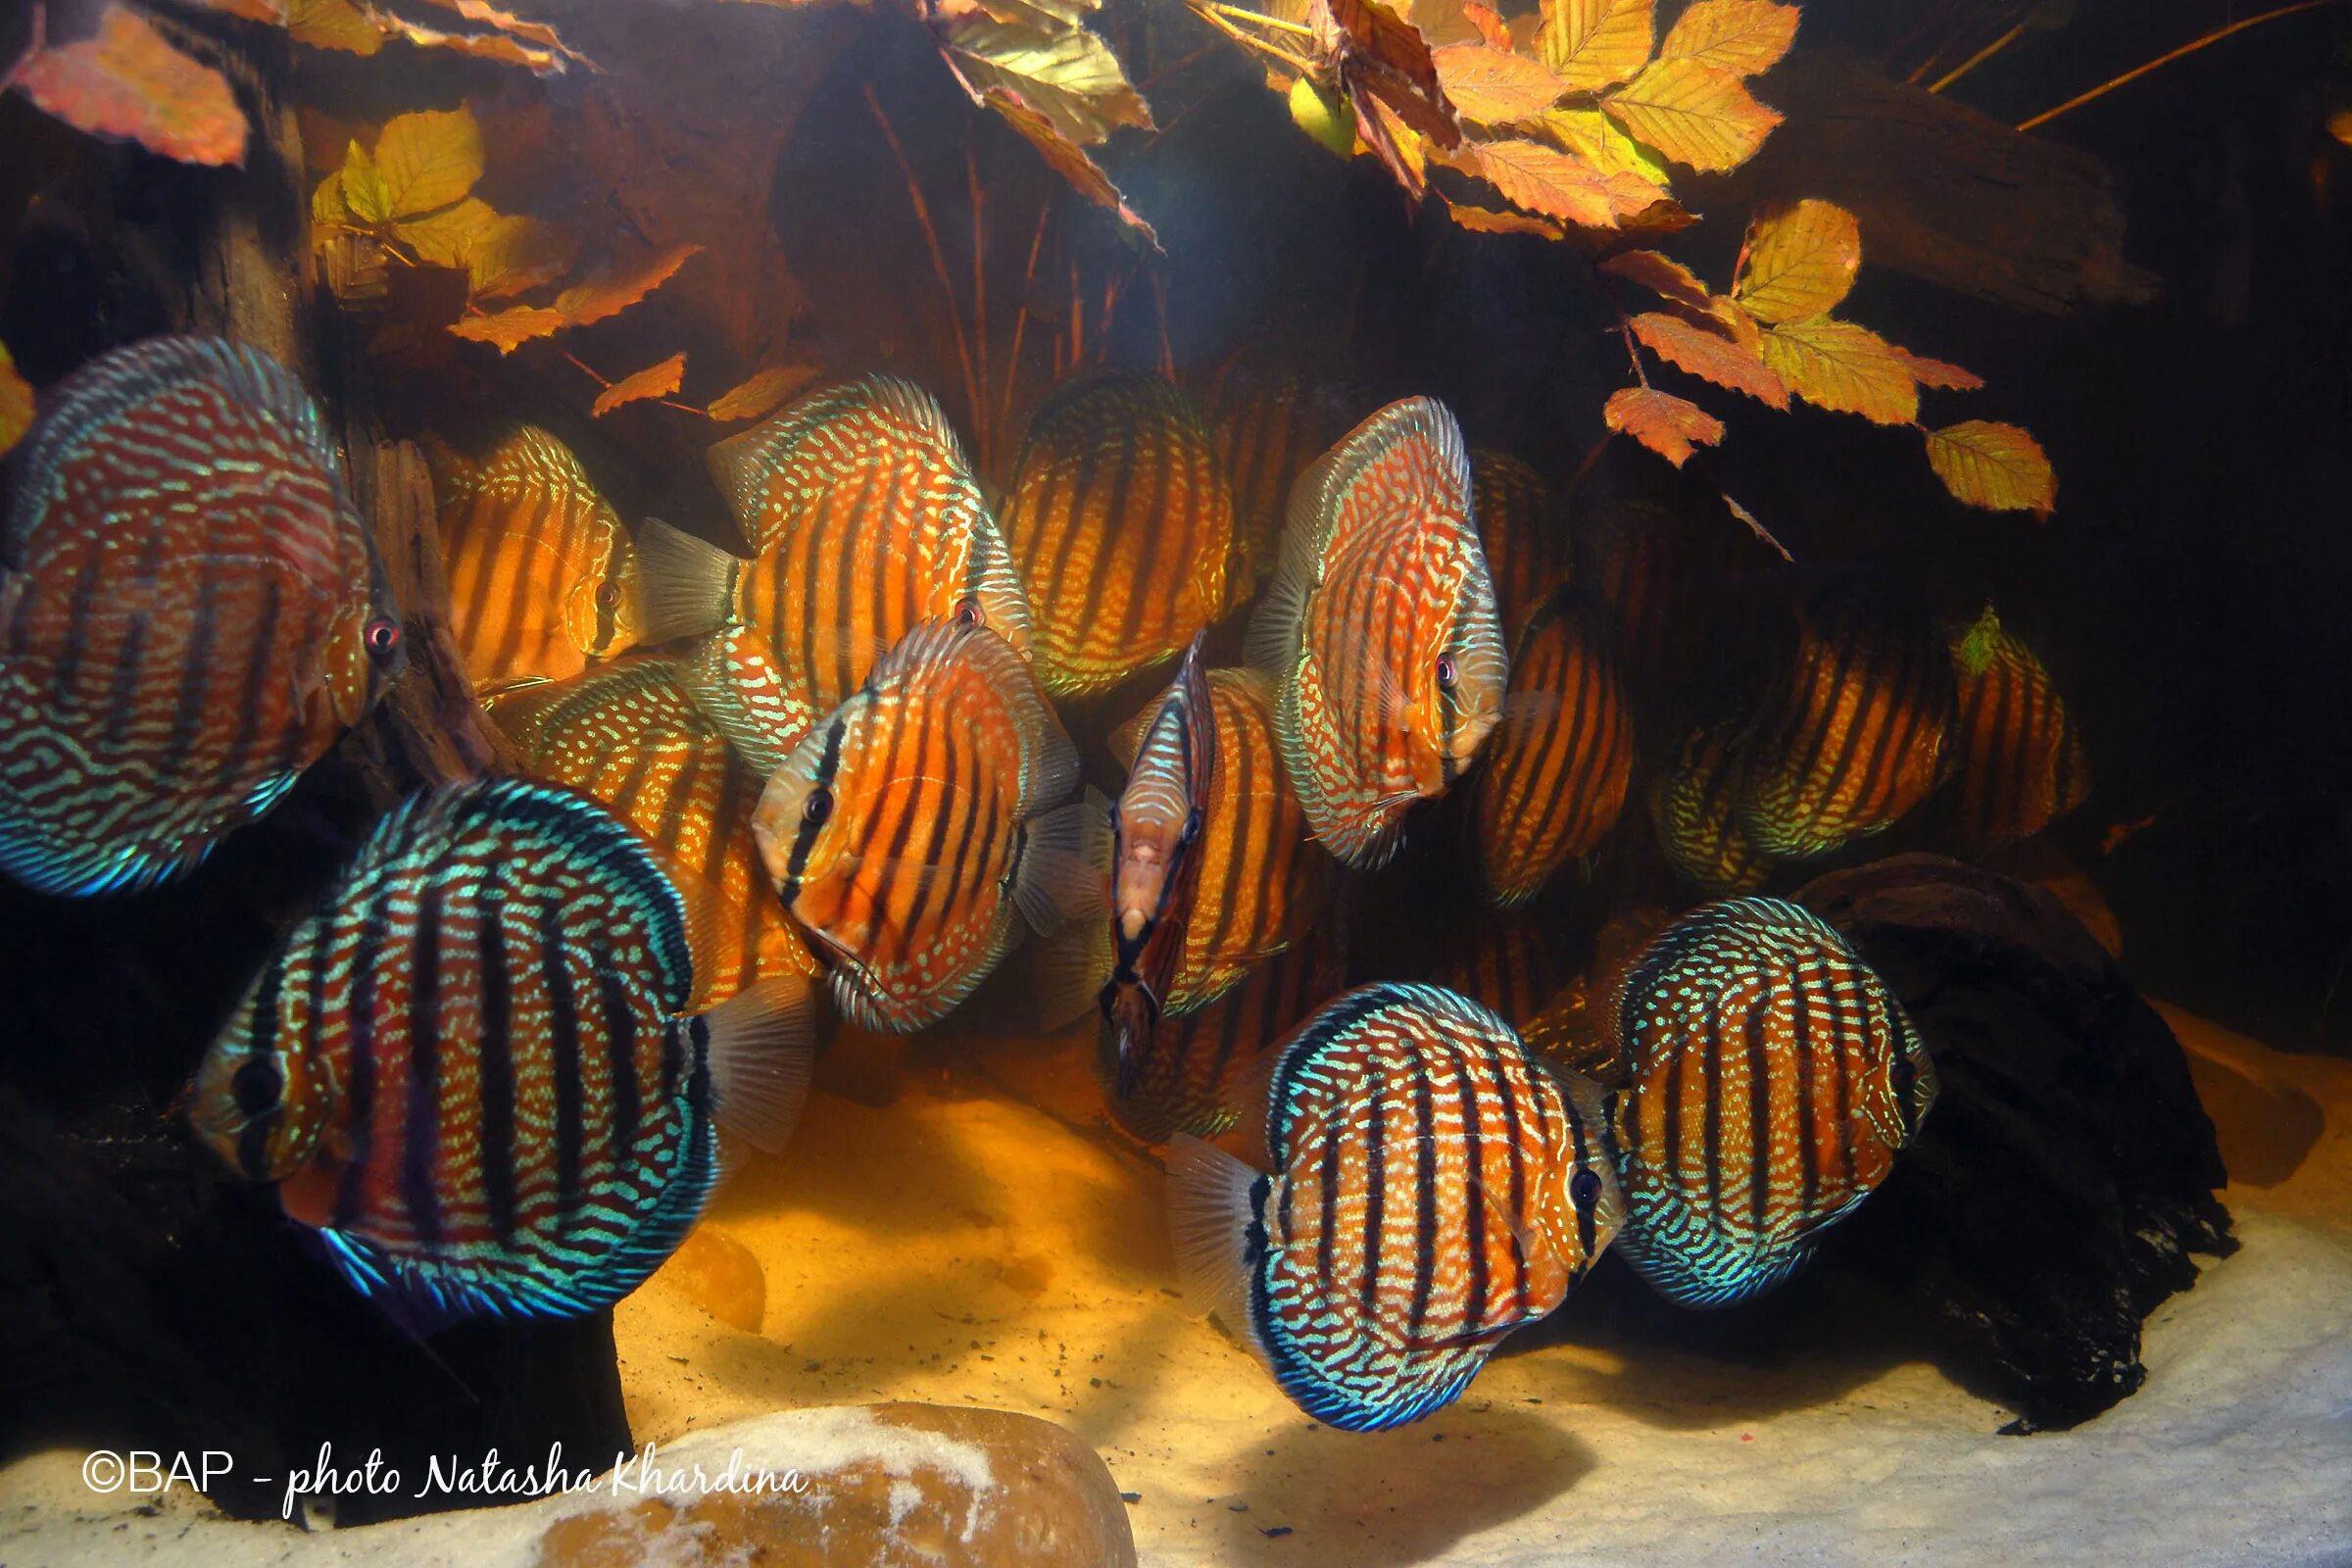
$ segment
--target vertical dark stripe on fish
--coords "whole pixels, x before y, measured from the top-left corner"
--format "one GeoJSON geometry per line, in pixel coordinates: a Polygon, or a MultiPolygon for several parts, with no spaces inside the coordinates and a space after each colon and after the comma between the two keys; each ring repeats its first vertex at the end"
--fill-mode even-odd
{"type": "Polygon", "coordinates": [[[637,1023],[625,982],[616,965],[609,961],[597,964],[604,1054],[610,1078],[611,1124],[609,1128],[605,1169],[629,1168],[643,1119],[642,1092],[637,1057],[637,1023]]]}
{"type": "Polygon", "coordinates": [[[401,1196],[416,1242],[427,1250],[439,1244],[442,1232],[438,1186],[442,1127],[440,1007],[444,878],[449,868],[445,860],[423,878],[416,929],[408,1025],[410,1052],[405,1144],[401,1160],[401,1196]]]}
{"type": "Polygon", "coordinates": [[[551,901],[542,906],[537,924],[537,943],[541,957],[542,982],[549,1009],[550,1069],[554,1095],[554,1156],[559,1223],[566,1223],[577,1210],[586,1142],[583,1108],[583,1069],[578,1029],[578,1005],[561,906],[551,901]]]}
{"type": "Polygon", "coordinates": [[[479,1164],[488,1219],[500,1242],[512,1242],[515,1228],[515,1095],[512,999],[507,948],[499,900],[488,899],[479,918],[479,960],[482,972],[482,1030],[478,1048],[478,1092],[480,1111],[479,1164]]]}

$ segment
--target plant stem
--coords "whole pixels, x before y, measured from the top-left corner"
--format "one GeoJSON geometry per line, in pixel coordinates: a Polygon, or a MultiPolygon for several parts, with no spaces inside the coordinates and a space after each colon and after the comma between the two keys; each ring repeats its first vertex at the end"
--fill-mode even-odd
{"type": "Polygon", "coordinates": [[[979,409],[980,399],[972,355],[943,253],[924,197],[901,144],[869,84],[862,89],[866,102],[902,172],[915,214],[924,236],[949,314],[969,407],[979,409]]]}
{"type": "Polygon", "coordinates": [[[2049,110],[2020,122],[2016,129],[2029,131],[2096,99],[2172,62],[2201,50],[2235,33],[2266,22],[2328,4],[2332,0],[2297,0],[2297,2],[2220,27],[2049,110]]]}
{"type": "Polygon", "coordinates": [[[1938,93],[1985,61],[2003,50],[2026,30],[2026,24],[2021,22],[1929,86],[1930,93],[1938,93]]]}

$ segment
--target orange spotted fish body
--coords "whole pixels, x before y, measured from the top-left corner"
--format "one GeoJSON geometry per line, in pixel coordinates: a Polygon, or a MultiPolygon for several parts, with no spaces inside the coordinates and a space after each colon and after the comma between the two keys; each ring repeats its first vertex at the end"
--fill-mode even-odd
{"type": "Polygon", "coordinates": [[[1188,1300],[1211,1306],[1248,1340],[1288,1395],[1311,1417],[1346,1430],[1375,1430],[1410,1422],[1454,1400],[1502,1338],[1553,1311],[1609,1242],[1619,1220],[1616,1185],[1604,1152],[1598,1095],[1583,1080],[1556,1081],[1531,1065],[1511,1028],[1485,1008],[1438,988],[1383,983],[1348,993],[1322,1008],[1279,1050],[1255,1127],[1270,1168],[1266,1174],[1200,1141],[1180,1136],[1169,1147],[1171,1223],[1188,1300]]]}
{"type": "Polygon", "coordinates": [[[1895,1154],[1912,1137],[1937,1092],[1934,1065],[1899,1003],[1836,931],[1803,908],[1778,900],[1749,898],[1705,906],[1677,921],[1636,959],[1618,995],[1616,1027],[1619,1056],[1631,1080],[1613,1102],[1608,1134],[1624,1192],[1627,1223],[1618,1244],[1638,1269],[1668,1298],[1694,1307],[1730,1304],[1775,1287],[1804,1262],[1821,1231],[1849,1212],[1886,1177],[1895,1154]]]}
{"type": "Polygon", "coordinates": [[[1506,639],[1515,644],[1538,612],[1569,576],[1569,559],[1551,531],[1552,499],[1547,481],[1529,465],[1502,453],[1481,450],[1470,454],[1476,522],[1497,598],[1497,610],[1506,639]]]}
{"type": "Polygon", "coordinates": [[[1113,371],[1056,388],[1032,417],[1005,505],[1004,530],[1035,613],[1039,678],[1056,696],[1098,692],[1176,654],[1229,608],[1234,587],[1233,496],[1199,410],[1171,383],[1152,376],[1113,371]]]}
{"type": "Polygon", "coordinates": [[[1870,606],[1845,606],[1800,612],[1794,662],[1742,742],[1740,826],[1757,849],[1772,857],[1802,858],[1827,853],[1857,837],[1883,832],[1916,806],[1935,785],[1953,704],[1953,675],[1948,651],[1924,621],[1870,606]]]}
{"type": "Polygon", "coordinates": [[[451,632],[478,687],[532,678],[563,680],[635,645],[642,630],[641,589],[634,548],[616,514],[598,493],[570,448],[541,428],[526,426],[514,432],[477,466],[460,471],[440,515],[441,543],[450,591],[451,632]]]}
{"type": "Polygon", "coordinates": [[[1021,919],[1049,934],[1066,917],[1102,916],[1107,826],[1095,803],[1062,804],[1076,782],[1077,758],[1027,662],[990,629],[951,619],[918,626],[887,654],[862,687],[806,734],[769,778],[753,817],[753,833],[770,883],[830,972],[832,993],[845,1017],[863,1028],[907,1032],[924,1027],[951,1011],[1013,947],[1021,919]]]}
{"type": "Polygon", "coordinates": [[[894,376],[870,375],[809,393],[756,427],[712,446],[707,464],[755,555],[748,563],[663,523],[643,529],[653,641],[708,632],[731,621],[760,632],[786,684],[821,713],[849,699],[887,651],[918,623],[952,617],[987,626],[1025,658],[1030,650],[1031,614],[1003,539],[945,412],[927,391],[894,376]]]}
{"type": "Polygon", "coordinates": [[[1473,521],[1469,466],[1453,416],[1433,399],[1417,398],[1391,405],[1356,428],[1303,475],[1293,493],[1281,565],[1251,627],[1250,662],[1269,674],[1275,693],[1275,727],[1286,771],[1312,833],[1345,863],[1370,867],[1386,863],[1399,843],[1404,814],[1415,802],[1440,796],[1467,769],[1499,717],[1509,668],[1492,584],[1473,521]]]}
{"type": "Polygon", "coordinates": [[[0,871],[42,891],[84,896],[146,887],[185,873],[224,835],[268,812],[303,771],[366,714],[404,663],[400,622],[368,534],[345,493],[338,453],[304,386],[266,354],[217,338],[152,338],[98,359],[45,397],[41,416],[12,460],[7,514],[0,526],[0,871]]]}
{"type": "Polygon", "coordinates": [[[1940,815],[1961,846],[1981,853],[2033,835],[2080,806],[2088,795],[2091,775],[2081,738],[2046,669],[2030,648],[2003,629],[1989,608],[1977,623],[1952,640],[1952,654],[1959,694],[1944,760],[1949,781],[1940,815]]]}
{"type": "Polygon", "coordinates": [[[415,798],[380,822],[320,910],[298,924],[244,997],[202,1062],[187,1102],[191,1129],[233,1171],[278,1187],[283,1211],[316,1233],[345,1279],[420,1333],[465,1316],[572,1317],[609,1304],[639,1285],[686,1236],[717,1178],[717,1130],[774,1149],[788,1133],[806,1091],[809,1052],[805,983],[763,985],[705,1011],[687,904],[641,839],[593,801],[554,786],[510,779],[466,782],[415,798]]]}
{"type": "Polygon", "coordinates": [[[1428,974],[1436,984],[1476,1001],[1520,1030],[1537,1015],[1575,975],[1556,924],[1540,909],[1522,906],[1458,924],[1446,941],[1446,949],[1428,974]]]}
{"type": "Polygon", "coordinates": [[[1515,650],[1504,711],[1470,788],[1471,832],[1491,898],[1505,906],[1531,899],[1569,858],[1590,853],[1619,818],[1636,754],[1628,698],[1616,676],[1604,636],[1562,596],[1555,596],[1533,620],[1515,650]]]}
{"type": "Polygon", "coordinates": [[[1237,543],[1252,587],[1263,583],[1277,565],[1289,494],[1298,475],[1362,417],[1373,404],[1343,386],[1309,386],[1288,368],[1253,374],[1246,368],[1229,368],[1216,386],[1213,400],[1220,411],[1214,437],[1234,492],[1237,543]]]}
{"type": "MultiPolygon", "coordinates": [[[[639,653],[564,682],[516,688],[490,700],[489,710],[534,776],[578,789],[608,806],[662,852],[671,866],[713,890],[714,914],[704,958],[712,999],[730,997],[764,976],[822,973],[807,945],[768,886],[750,829],[753,810],[766,782],[696,707],[680,674],[678,655],[639,653]]],[[[806,721],[775,738],[778,754],[806,732],[806,721]]]]}
{"type": "Polygon", "coordinates": [[[1740,824],[1738,808],[1740,791],[1740,760],[1732,726],[1721,725],[1692,733],[1650,785],[1648,805],[1658,844],[1676,872],[1711,897],[1751,890],[1766,883],[1776,863],[1755,847],[1740,824]]]}

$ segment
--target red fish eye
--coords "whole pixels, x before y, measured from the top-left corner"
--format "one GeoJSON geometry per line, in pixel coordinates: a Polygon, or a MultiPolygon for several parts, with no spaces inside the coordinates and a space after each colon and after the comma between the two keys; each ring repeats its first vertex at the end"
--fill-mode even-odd
{"type": "Polygon", "coordinates": [[[1570,1196],[1576,1207],[1581,1210],[1591,1210],[1596,1203],[1600,1195],[1600,1180],[1594,1172],[1589,1169],[1580,1169],[1573,1176],[1570,1185],[1570,1196]]]}
{"type": "Polygon", "coordinates": [[[810,792],[804,802],[803,816],[805,821],[811,825],[821,825],[829,818],[833,806],[833,799],[830,790],[819,788],[810,792]]]}
{"type": "Polygon", "coordinates": [[[618,607],[621,597],[621,589],[616,581],[608,580],[600,585],[596,591],[595,598],[599,606],[609,610],[618,607]]]}
{"type": "Polygon", "coordinates": [[[1450,655],[1441,654],[1436,662],[1435,672],[1438,685],[1442,690],[1450,691],[1455,687],[1459,675],[1454,661],[1450,655]]]}
{"type": "Polygon", "coordinates": [[[380,660],[388,657],[400,647],[402,633],[398,622],[391,618],[379,616],[369,621],[364,630],[364,644],[370,655],[380,660]]]}
{"type": "Polygon", "coordinates": [[[235,1071],[230,1082],[230,1091],[240,1112],[250,1119],[278,1105],[283,1091],[283,1077],[274,1063],[257,1056],[248,1060],[235,1071]]]}
{"type": "Polygon", "coordinates": [[[955,619],[960,623],[969,626],[981,625],[983,617],[981,608],[976,598],[966,597],[957,602],[954,613],[955,619]]]}

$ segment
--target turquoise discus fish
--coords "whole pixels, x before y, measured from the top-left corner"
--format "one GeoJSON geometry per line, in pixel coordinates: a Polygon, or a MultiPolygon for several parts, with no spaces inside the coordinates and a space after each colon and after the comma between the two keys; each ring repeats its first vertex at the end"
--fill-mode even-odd
{"type": "Polygon", "coordinates": [[[323,908],[299,924],[246,994],[201,1065],[187,1106],[192,1129],[234,1171],[278,1185],[285,1213],[317,1231],[343,1276],[400,1316],[426,1325],[478,1314],[566,1318],[625,1297],[675,1250],[700,1213],[718,1174],[718,1128],[763,1149],[782,1145],[805,1098],[810,1052],[805,981],[767,981],[699,1015],[698,919],[644,842],[596,803],[555,786],[507,780],[460,784],[413,800],[381,821],[323,908]]]}
{"type": "Polygon", "coordinates": [[[370,540],[345,493],[337,449],[301,382],[262,352],[215,338],[163,337],[116,350],[84,368],[51,395],[26,442],[13,458],[7,516],[0,528],[0,871],[44,892],[91,895],[148,887],[187,872],[227,833],[266,814],[302,773],[367,713],[403,666],[401,621],[370,540]]]}

